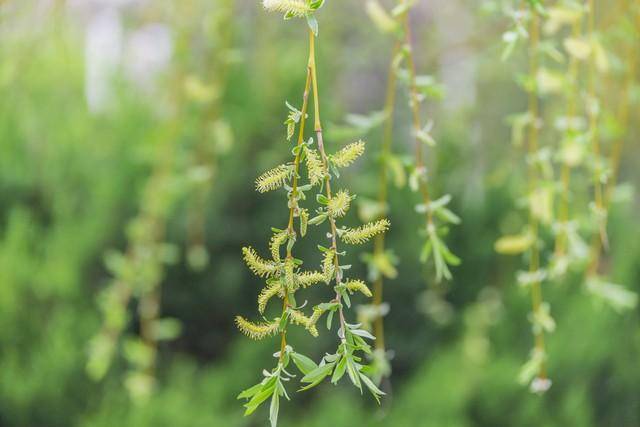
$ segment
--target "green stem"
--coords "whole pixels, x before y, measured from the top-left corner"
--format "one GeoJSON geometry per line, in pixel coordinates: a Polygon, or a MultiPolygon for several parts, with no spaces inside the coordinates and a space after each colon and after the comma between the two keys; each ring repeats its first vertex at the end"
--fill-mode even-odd
{"type": "MultiPolygon", "coordinates": [[[[303,102],[301,110],[301,116],[296,147],[298,148],[294,159],[294,172],[292,184],[291,197],[294,201],[297,196],[298,186],[298,179],[302,149],[301,148],[304,141],[304,135],[306,119],[308,108],[308,101],[312,77],[312,69],[311,64],[313,63],[314,51],[314,46],[312,38],[309,47],[309,58],[307,67],[306,80],[303,95],[303,102]]],[[[289,218],[287,228],[289,235],[295,235],[294,224],[294,218],[297,208],[297,203],[290,203],[289,218]]],[[[279,359],[281,363],[284,358],[285,349],[287,344],[286,339],[286,329],[281,332],[280,358],[279,359]]],[[[286,291],[284,294],[282,313],[286,311],[289,305],[288,295],[286,291]]],[[[287,249],[287,259],[292,259],[292,248],[288,244],[287,249]]]]}
{"type": "MultiPolygon", "coordinates": [[[[395,42],[388,71],[385,106],[384,110],[386,118],[381,151],[381,161],[379,175],[378,202],[380,206],[387,206],[388,192],[388,170],[387,159],[391,154],[391,148],[393,136],[393,131],[395,102],[397,86],[397,77],[394,64],[395,58],[399,51],[401,46],[400,40],[395,42]]],[[[385,351],[384,326],[384,322],[382,316],[378,314],[374,322],[374,334],[376,337],[375,347],[379,350],[385,351]]],[[[374,284],[373,295],[373,305],[378,309],[378,313],[383,300],[383,291],[384,279],[380,272],[374,284]]],[[[374,257],[379,257],[384,256],[385,250],[385,233],[380,233],[375,237],[374,244],[374,257]]]]}
{"type": "MultiPolygon", "coordinates": [[[[330,179],[328,157],[324,146],[323,135],[320,117],[320,109],[319,105],[320,101],[318,87],[317,70],[314,52],[314,43],[315,37],[312,31],[310,31],[310,45],[312,50],[312,54],[310,58],[310,66],[313,85],[314,111],[314,125],[316,133],[318,148],[322,160],[324,171],[324,185],[327,199],[331,200],[332,194],[330,179]]],[[[334,263],[336,286],[342,284],[342,273],[340,269],[337,240],[337,226],[334,218],[329,217],[330,230],[331,236],[331,246],[334,256],[334,263]]],[[[335,300],[338,304],[340,327],[343,333],[341,340],[345,343],[346,325],[340,291],[336,290],[335,300]]]]}
{"type": "MultiPolygon", "coordinates": [[[[529,158],[533,159],[538,151],[538,132],[539,106],[537,88],[535,88],[529,92],[528,106],[528,110],[531,120],[529,127],[528,150],[529,158]]],[[[539,14],[533,6],[530,9],[532,15],[530,29],[530,34],[529,71],[531,76],[536,76],[538,71],[539,64],[538,64],[540,29],[539,14]]],[[[530,227],[534,243],[531,248],[529,271],[534,274],[537,273],[540,267],[540,258],[539,249],[537,244],[539,227],[538,220],[531,206],[529,215],[530,227]]],[[[540,281],[536,279],[532,284],[532,290],[531,294],[533,313],[537,313],[540,309],[542,302],[542,291],[540,281]]],[[[530,160],[529,167],[529,193],[532,194],[538,188],[538,174],[536,163],[530,160]]],[[[534,328],[535,347],[541,354],[545,354],[545,343],[544,334],[541,328],[534,328]]],[[[543,360],[538,373],[538,377],[542,379],[546,379],[546,364],[543,360]]]]}

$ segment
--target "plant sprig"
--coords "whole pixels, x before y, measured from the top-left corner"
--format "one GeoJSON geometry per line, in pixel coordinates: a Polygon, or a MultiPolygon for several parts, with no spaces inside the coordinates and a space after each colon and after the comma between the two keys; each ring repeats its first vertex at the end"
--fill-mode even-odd
{"type": "Polygon", "coordinates": [[[289,209],[289,219],[286,229],[273,228],[273,236],[270,241],[271,259],[262,258],[256,251],[248,247],[243,249],[245,261],[252,272],[267,281],[258,298],[258,311],[263,314],[271,298],[278,297],[283,301],[280,317],[253,323],[240,316],[235,319],[239,329],[252,339],[261,339],[280,333],[280,350],[274,355],[278,361],[276,366],[269,371],[264,370],[261,382],[238,394],[238,399],[247,399],[245,415],[251,414],[263,403],[270,399],[270,420],[272,427],[277,425],[281,397],[289,398],[284,384],[295,376],[287,371],[290,361],[303,373],[301,390],[312,388],[333,372],[332,382],[336,383],[346,371],[353,382],[361,391],[363,382],[377,399],[383,394],[366,375],[366,368],[358,352],[371,352],[370,346],[363,340],[374,338],[368,332],[346,322],[344,308],[351,306],[350,295],[357,292],[370,297],[371,292],[364,282],[355,279],[343,280],[345,272],[350,266],[340,264],[339,257],[345,254],[338,249],[337,238],[355,243],[365,241],[388,228],[388,222],[381,222],[354,229],[337,228],[336,220],[345,216],[349,210],[353,196],[346,190],[331,192],[331,179],[339,177],[338,168],[349,167],[364,151],[364,142],[358,141],[331,155],[327,155],[324,145],[320,117],[315,48],[317,25],[313,13],[322,5],[322,1],[263,1],[266,9],[285,13],[285,18],[306,17],[309,24],[309,58],[302,106],[300,110],[287,103],[289,113],[285,123],[287,140],[291,139],[298,125],[298,140],[292,151],[294,158],[292,162],[281,165],[261,175],[256,181],[256,188],[260,193],[283,188],[287,193],[287,205],[289,209]],[[288,328],[292,324],[302,326],[314,337],[319,334],[317,323],[325,313],[327,328],[331,329],[334,313],[338,314],[340,343],[334,356],[325,356],[318,365],[308,357],[296,352],[286,339],[288,328]],[[316,271],[301,271],[302,260],[293,257],[293,248],[307,233],[308,226],[318,226],[327,220],[330,225],[331,246],[318,245],[322,258],[321,269],[316,271]],[[329,301],[315,305],[310,316],[305,315],[302,310],[305,304],[297,306],[295,294],[299,290],[318,283],[330,284],[334,282],[335,297],[329,301]],[[304,134],[311,89],[313,93],[317,149],[312,138],[305,140],[304,134]],[[318,206],[314,217],[310,218],[309,210],[301,206],[301,202],[308,201],[306,193],[316,187],[321,191],[315,196],[318,206]],[[308,183],[302,184],[301,165],[306,165],[308,183]],[[299,228],[294,227],[294,218],[299,218],[299,228]],[[282,258],[281,247],[286,247],[286,255],[282,258]]]}

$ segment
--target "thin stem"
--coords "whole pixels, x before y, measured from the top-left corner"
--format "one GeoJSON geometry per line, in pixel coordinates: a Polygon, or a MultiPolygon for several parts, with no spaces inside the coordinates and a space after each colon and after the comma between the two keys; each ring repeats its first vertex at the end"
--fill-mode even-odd
{"type": "MultiPolygon", "coordinates": [[[[415,142],[415,168],[420,173],[424,173],[425,175],[419,178],[419,190],[423,200],[424,205],[428,207],[430,203],[430,198],[428,184],[427,182],[422,142],[417,137],[422,128],[420,116],[420,104],[417,86],[415,61],[412,47],[411,32],[411,27],[409,21],[409,12],[407,11],[402,18],[404,29],[404,39],[407,56],[409,76],[410,105],[412,113],[412,119],[415,142]]],[[[426,216],[427,226],[433,225],[433,214],[431,209],[426,209],[426,216]]]]}
{"type": "MultiPolygon", "coordinates": [[[[593,172],[594,200],[596,210],[596,214],[598,218],[601,243],[606,247],[608,245],[604,220],[601,216],[604,210],[602,185],[600,181],[601,166],[600,165],[600,148],[598,122],[599,112],[596,97],[596,66],[595,55],[592,53],[589,57],[588,89],[589,109],[588,107],[589,130],[589,134],[591,141],[591,146],[595,164],[593,172]]],[[[595,38],[595,4],[594,0],[588,0],[588,30],[591,41],[595,38]]]]}
{"type": "MultiPolygon", "coordinates": [[[[538,132],[539,106],[537,88],[535,88],[529,92],[528,106],[529,114],[531,118],[531,122],[529,126],[528,150],[529,158],[529,190],[531,195],[537,189],[538,183],[538,174],[537,167],[533,159],[538,151],[538,132]]],[[[539,63],[538,62],[540,31],[539,15],[535,8],[531,6],[532,19],[531,17],[530,34],[529,71],[532,76],[537,75],[539,63]]],[[[529,217],[530,227],[534,243],[531,248],[529,271],[534,274],[539,270],[540,264],[540,258],[539,249],[537,245],[539,221],[530,205],[530,213],[529,217]]],[[[531,294],[533,313],[537,313],[540,309],[542,302],[542,291],[540,281],[536,279],[532,286],[532,290],[531,294]]],[[[545,349],[544,332],[539,328],[534,328],[535,345],[536,349],[544,355],[545,349]]],[[[538,375],[541,379],[546,379],[546,368],[545,363],[543,360],[538,375]]]]}
{"type": "MultiPolygon", "coordinates": [[[[396,56],[400,49],[401,45],[399,39],[394,46],[388,71],[385,106],[384,111],[386,116],[383,137],[381,153],[381,160],[379,177],[378,202],[380,206],[386,206],[388,197],[388,171],[387,158],[391,153],[391,149],[393,133],[394,115],[397,84],[397,77],[394,63],[396,56]]],[[[379,310],[383,300],[383,291],[384,279],[380,272],[374,284],[373,297],[373,304],[378,310],[378,315],[374,321],[374,334],[376,337],[375,348],[384,351],[385,347],[384,330],[384,322],[379,310]]],[[[375,237],[374,244],[374,257],[384,256],[385,248],[385,233],[380,233],[375,237]]]]}
{"type": "MultiPolygon", "coordinates": [[[[607,213],[610,207],[613,192],[615,189],[619,172],[619,167],[625,140],[628,135],[627,129],[629,125],[630,113],[630,93],[634,83],[637,66],[637,58],[634,54],[634,49],[636,45],[633,42],[628,45],[626,58],[629,58],[629,63],[621,97],[618,115],[621,127],[624,131],[616,140],[612,149],[610,163],[611,171],[611,175],[607,184],[604,196],[604,208],[607,213]]],[[[602,242],[600,236],[594,236],[591,242],[590,255],[590,262],[587,271],[587,276],[593,276],[597,273],[601,258],[602,242]]],[[[638,14],[634,17],[640,26],[640,14],[638,14]]],[[[607,216],[605,216],[605,226],[606,227],[607,216]]]]}
{"type": "MultiPolygon", "coordinates": [[[[576,105],[579,63],[576,56],[572,55],[570,61],[568,69],[570,85],[567,96],[567,128],[565,134],[565,138],[573,138],[575,133],[574,124],[574,118],[576,114],[576,105]]],[[[561,225],[566,227],[570,217],[570,191],[571,165],[564,159],[561,170],[562,192],[558,218],[561,225]]],[[[562,256],[566,253],[568,236],[565,227],[557,233],[555,244],[555,252],[556,256],[562,256]]],[[[580,34],[581,24],[580,19],[577,19],[572,25],[572,37],[578,38],[580,34]]]]}
{"type": "MultiPolygon", "coordinates": [[[[320,117],[320,110],[319,106],[320,102],[318,87],[317,72],[314,50],[315,42],[315,37],[311,29],[309,34],[312,53],[310,57],[310,67],[313,84],[314,112],[314,122],[318,147],[322,160],[324,171],[324,185],[327,199],[332,199],[332,194],[330,180],[328,157],[324,146],[323,135],[320,117]]],[[[337,227],[334,218],[329,217],[331,240],[331,249],[334,255],[334,264],[336,284],[338,287],[342,282],[342,273],[340,269],[337,240],[337,227]]],[[[346,323],[343,310],[340,291],[336,290],[335,302],[338,302],[338,307],[340,326],[342,333],[341,341],[345,343],[346,323]]]]}
{"type": "MultiPolygon", "coordinates": [[[[313,39],[310,41],[309,58],[307,67],[306,80],[303,95],[303,104],[301,110],[301,116],[296,147],[298,148],[294,159],[294,171],[291,194],[291,200],[295,200],[297,196],[298,186],[298,180],[301,156],[301,148],[304,141],[304,134],[308,105],[308,100],[312,77],[312,70],[311,65],[313,61],[314,51],[313,39]]],[[[297,203],[290,203],[289,218],[287,228],[289,235],[295,235],[294,224],[294,218],[297,208],[297,203]]],[[[285,350],[287,344],[286,339],[286,329],[281,332],[281,345],[279,361],[283,362],[285,350]]],[[[286,291],[284,294],[282,311],[285,312],[289,305],[288,295],[286,291]]],[[[287,259],[292,259],[292,248],[288,244],[287,249],[287,259]]]]}

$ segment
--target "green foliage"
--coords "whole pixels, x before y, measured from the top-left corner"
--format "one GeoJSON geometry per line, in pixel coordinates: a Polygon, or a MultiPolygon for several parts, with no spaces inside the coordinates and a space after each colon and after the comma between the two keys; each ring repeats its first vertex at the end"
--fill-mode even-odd
{"type": "Polygon", "coordinates": [[[0,125],[0,420],[1,426],[94,427],[245,426],[275,420],[283,427],[569,425],[630,427],[640,425],[636,409],[640,382],[637,309],[639,241],[632,183],[637,182],[638,86],[638,8],[633,2],[595,2],[595,37],[588,35],[588,10],[581,2],[542,2],[539,73],[528,73],[529,2],[450,2],[438,9],[417,1],[410,11],[417,97],[408,98],[410,78],[402,19],[411,3],[392,10],[392,1],[326,2],[317,18],[322,21],[315,76],[323,94],[322,142],[302,108],[305,63],[300,34],[315,21],[304,16],[279,26],[282,15],[259,13],[258,3],[217,0],[157,1],[106,10],[120,22],[121,56],[108,86],[111,102],[99,112],[88,109],[85,92],[92,73],[84,45],[100,8],[81,2],[24,2],[9,0],[1,8],[0,125]],[[146,73],[143,84],[131,76],[153,47],[139,54],[140,35],[165,26],[172,35],[171,62],[158,74],[146,73]],[[433,237],[464,262],[454,268],[441,259],[442,282],[425,290],[425,283],[435,282],[438,267],[432,250],[426,268],[417,261],[428,239],[426,215],[434,216],[433,237]],[[299,151],[301,167],[276,189],[255,197],[253,179],[275,166],[289,164],[299,151]],[[376,234],[363,246],[348,246],[337,234],[390,218],[391,232],[376,234]],[[500,61],[500,31],[525,28],[507,62],[500,61]],[[361,145],[367,149],[345,169],[331,162],[349,144],[361,145]],[[248,328],[268,326],[262,340],[248,340],[234,325],[234,314],[242,314],[248,328]],[[399,83],[391,115],[381,82],[386,74],[399,83]],[[518,379],[541,391],[549,386],[537,376],[543,362],[554,385],[543,395],[531,395],[518,379]],[[426,117],[414,133],[408,99],[418,100],[426,117]],[[530,351],[529,330],[545,332],[545,354],[530,351]],[[521,257],[526,266],[534,247],[539,250],[541,267],[532,271],[500,253],[521,257]],[[527,298],[535,283],[542,283],[545,300],[534,312],[527,298]],[[532,90],[541,95],[537,121],[523,109],[532,90]],[[562,218],[564,166],[570,170],[568,220],[562,218]],[[240,400],[256,410],[248,420],[236,392],[254,383],[256,393],[240,400]],[[532,157],[525,154],[533,124],[538,124],[540,148],[532,157]],[[535,192],[527,187],[527,164],[535,165],[539,180],[535,192]],[[300,150],[288,145],[305,118],[306,131],[300,150]],[[425,169],[415,168],[415,142],[425,150],[425,169]],[[595,206],[594,171],[602,182],[602,206],[595,206]],[[260,279],[242,264],[243,246],[250,254],[260,279]],[[590,127],[595,121],[601,155],[594,155],[590,127]],[[132,294],[125,305],[113,289],[118,282],[132,294]],[[430,203],[423,202],[419,185],[428,177],[430,203]],[[142,301],[160,291],[156,313],[142,301]],[[293,238],[283,221],[293,207],[293,238]],[[536,231],[527,224],[531,209],[541,225],[536,231]],[[589,69],[595,69],[594,97],[589,95],[589,69]],[[287,330],[282,366],[280,360],[281,328],[287,330]],[[119,333],[115,341],[99,332],[108,326],[119,333]],[[336,224],[336,249],[332,247],[331,221],[336,224]],[[294,239],[292,259],[287,261],[287,246],[294,239]],[[571,60],[577,65],[577,79],[571,79],[571,60]],[[576,38],[572,29],[579,15],[580,30],[576,38]],[[513,117],[511,130],[499,117],[513,117]],[[565,254],[556,256],[559,236],[565,254]]]}

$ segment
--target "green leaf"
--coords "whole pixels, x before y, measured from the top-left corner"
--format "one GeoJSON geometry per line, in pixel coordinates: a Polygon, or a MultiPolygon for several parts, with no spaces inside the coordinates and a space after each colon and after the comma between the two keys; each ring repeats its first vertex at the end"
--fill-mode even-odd
{"type": "Polygon", "coordinates": [[[346,370],[346,368],[347,362],[346,357],[343,356],[337,364],[332,377],[331,379],[331,383],[336,384],[337,384],[344,374],[346,370]]]}
{"type": "Polygon", "coordinates": [[[372,335],[372,334],[365,330],[359,329],[355,329],[350,331],[352,333],[359,336],[373,340],[377,339],[372,335]]]}
{"type": "Polygon", "coordinates": [[[316,197],[317,202],[321,204],[326,205],[329,203],[329,199],[325,196],[322,194],[317,194],[316,197]]]}
{"type": "Polygon", "coordinates": [[[383,395],[385,395],[385,393],[380,390],[373,382],[371,379],[362,373],[359,373],[359,375],[362,380],[370,391],[373,396],[376,400],[379,405],[380,401],[379,397],[383,395]]]}
{"type": "Polygon", "coordinates": [[[323,5],[325,1],[326,0],[313,0],[309,5],[309,6],[312,10],[316,10],[320,9],[323,5]]]}
{"type": "Polygon", "coordinates": [[[331,373],[335,363],[329,363],[322,366],[320,366],[315,370],[310,373],[301,380],[302,382],[307,382],[311,383],[300,389],[300,391],[304,391],[314,387],[324,380],[325,377],[331,373]]]}
{"type": "Polygon", "coordinates": [[[308,221],[308,224],[314,225],[318,225],[322,223],[327,219],[327,215],[325,214],[322,214],[318,215],[308,221]]]}
{"type": "Polygon", "coordinates": [[[248,403],[244,405],[246,409],[244,415],[246,416],[251,414],[265,401],[274,393],[277,376],[273,376],[265,383],[260,391],[254,395],[248,403]]]}
{"type": "Polygon", "coordinates": [[[420,260],[422,263],[426,263],[430,257],[432,253],[433,246],[431,241],[427,240],[424,245],[420,255],[420,260]]]}
{"type": "Polygon", "coordinates": [[[335,363],[329,363],[322,366],[318,366],[318,367],[307,374],[301,379],[301,382],[308,383],[312,383],[323,379],[332,372],[335,363]]]}
{"type": "Polygon", "coordinates": [[[362,393],[361,381],[360,380],[359,374],[359,370],[356,368],[355,363],[350,357],[347,357],[347,372],[352,382],[360,391],[362,393]]]}
{"type": "Polygon", "coordinates": [[[297,367],[303,374],[307,375],[313,371],[318,368],[318,365],[312,360],[306,356],[295,352],[292,352],[291,356],[294,363],[297,367]]]}
{"type": "Polygon", "coordinates": [[[270,414],[269,418],[271,425],[271,427],[277,427],[278,414],[279,410],[279,394],[280,393],[276,392],[272,394],[272,397],[270,407],[270,414]]]}
{"type": "Polygon", "coordinates": [[[331,328],[332,320],[334,313],[334,311],[330,311],[328,315],[327,314],[326,325],[328,330],[332,329],[331,328]]]}
{"type": "Polygon", "coordinates": [[[242,391],[237,397],[237,399],[246,399],[250,398],[260,391],[262,389],[263,385],[262,383],[259,383],[249,388],[242,391]]]}

